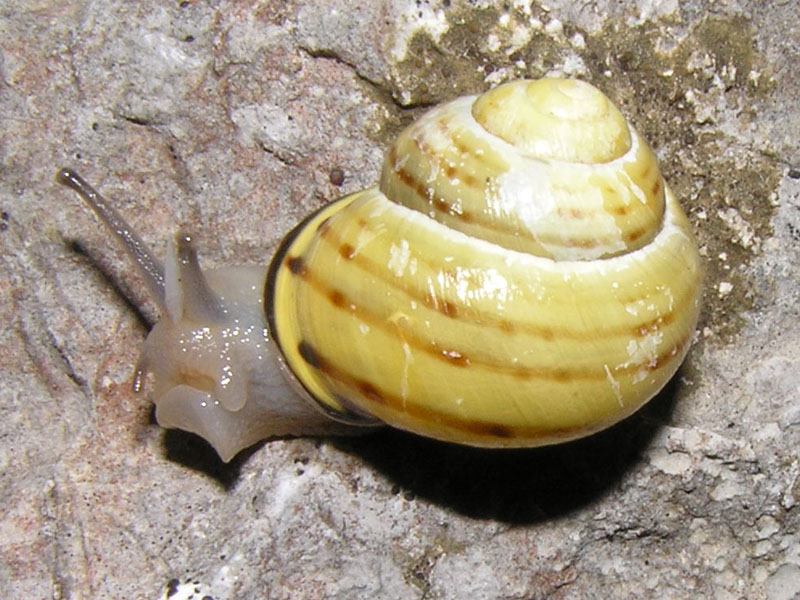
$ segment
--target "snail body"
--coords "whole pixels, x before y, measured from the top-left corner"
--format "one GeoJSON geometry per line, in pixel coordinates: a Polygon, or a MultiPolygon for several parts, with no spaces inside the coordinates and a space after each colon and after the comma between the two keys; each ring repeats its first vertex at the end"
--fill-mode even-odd
{"type": "MultiPolygon", "coordinates": [[[[138,380],[152,372],[158,423],[194,431],[209,440],[225,461],[257,440],[274,435],[335,433],[382,423],[446,441],[486,447],[519,447],[551,444],[587,435],[616,423],[653,397],[674,374],[689,348],[699,309],[700,259],[687,219],[660,174],[653,152],[603,94],[589,84],[572,80],[546,79],[508,83],[477,97],[465,97],[435,108],[404,131],[388,150],[379,186],[336,200],[301,223],[284,240],[267,269],[227,269],[207,277],[200,270],[189,239],[179,235],[163,274],[163,317],[146,340],[138,380]]],[[[76,189],[85,184],[71,172],[62,172],[60,179],[76,189]]]]}

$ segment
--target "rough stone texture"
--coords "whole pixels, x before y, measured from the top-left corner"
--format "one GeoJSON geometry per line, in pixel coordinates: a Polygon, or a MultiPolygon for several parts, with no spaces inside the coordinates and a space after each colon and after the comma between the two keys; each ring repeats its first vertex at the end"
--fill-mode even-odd
{"type": "Polygon", "coordinates": [[[800,107],[798,3],[794,2],[644,0],[528,3],[391,1],[139,2],[9,1],[0,8],[0,358],[4,366],[0,378],[0,595],[4,598],[541,598],[738,598],[779,600],[800,597],[800,107]],[[564,73],[590,80],[612,96],[657,149],[665,175],[687,208],[707,259],[706,305],[696,345],[677,379],[645,409],[612,430],[574,444],[523,452],[489,452],[453,447],[389,431],[358,439],[268,441],[225,465],[194,436],[158,429],[146,400],[131,393],[132,368],[154,309],[119,252],[109,248],[99,225],[72,194],[52,183],[57,166],[72,164],[106,193],[160,254],[168,233],[182,225],[196,233],[206,265],[265,261],[284,232],[314,206],[375,181],[386,142],[428,104],[514,77],[564,73]]]}

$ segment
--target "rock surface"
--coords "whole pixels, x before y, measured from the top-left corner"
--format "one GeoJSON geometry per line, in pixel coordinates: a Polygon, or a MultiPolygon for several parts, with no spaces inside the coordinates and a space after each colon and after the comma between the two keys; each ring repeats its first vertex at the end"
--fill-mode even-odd
{"type": "Polygon", "coordinates": [[[686,597],[781,600],[800,597],[800,82],[800,33],[797,2],[654,2],[650,0],[527,3],[392,1],[137,2],[8,1],[0,11],[0,291],[0,473],[0,595],[5,598],[583,598],[686,597]],[[205,264],[263,263],[289,226],[323,202],[376,181],[386,143],[429,104],[517,77],[564,74],[591,80],[613,98],[656,149],[665,175],[691,217],[706,259],[706,300],[696,344],[674,383],[643,410],[609,431],[565,446],[515,452],[489,452],[457,448],[388,430],[356,439],[297,439],[266,442],[224,466],[200,439],[156,426],[148,402],[130,390],[133,366],[154,310],[139,281],[76,197],[52,182],[58,166],[73,165],[112,199],[160,255],[170,232],[182,226],[195,233],[205,264]]]}

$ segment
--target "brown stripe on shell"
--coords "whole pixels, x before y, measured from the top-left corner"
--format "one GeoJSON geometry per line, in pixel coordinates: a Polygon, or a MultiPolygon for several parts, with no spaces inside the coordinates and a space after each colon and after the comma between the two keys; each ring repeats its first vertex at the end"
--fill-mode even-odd
{"type": "MultiPolygon", "coordinates": [[[[356,252],[355,248],[351,245],[347,243],[343,243],[339,248],[339,254],[347,260],[351,260],[355,256],[356,252]]],[[[323,236],[325,233],[323,231],[323,236]]]]}
{"type": "MultiPolygon", "coordinates": [[[[603,370],[570,370],[562,367],[554,368],[534,368],[487,361],[487,359],[479,360],[456,348],[444,348],[434,340],[419,335],[410,329],[403,329],[401,335],[403,342],[416,350],[430,355],[449,364],[461,367],[479,368],[525,380],[538,379],[566,382],[573,379],[598,380],[607,378],[607,373],[603,370]]],[[[354,302],[342,292],[328,286],[327,282],[309,271],[304,278],[311,288],[329,300],[337,308],[352,313],[356,318],[392,335],[398,335],[398,326],[396,321],[388,320],[370,311],[368,307],[354,302]]],[[[627,328],[623,330],[627,335],[631,333],[645,335],[654,333],[664,321],[661,317],[662,321],[654,320],[646,324],[647,330],[640,326],[633,329],[627,328]]],[[[641,370],[654,361],[649,360],[643,363],[631,364],[614,369],[614,373],[629,373],[641,370]]],[[[591,335],[575,336],[571,339],[592,339],[591,335]]],[[[517,330],[527,331],[529,327],[522,327],[517,330]]]]}
{"type": "Polygon", "coordinates": [[[286,260],[286,264],[291,273],[303,277],[307,274],[307,268],[304,261],[301,257],[297,257],[287,256],[286,260]]]}
{"type": "MultiPolygon", "coordinates": [[[[388,161],[392,167],[392,171],[402,183],[438,213],[447,215],[466,224],[475,225],[495,234],[516,237],[541,246],[552,246],[564,248],[579,248],[588,250],[601,246],[613,245],[607,240],[599,240],[592,238],[570,238],[540,232],[535,236],[515,223],[509,223],[485,217],[483,212],[465,211],[461,205],[450,202],[446,198],[436,194],[436,187],[420,180],[402,164],[398,164],[397,146],[391,146],[388,161]]],[[[419,127],[410,134],[411,139],[420,153],[425,156],[428,162],[451,178],[456,178],[468,187],[482,190],[489,180],[482,181],[446,162],[440,154],[432,149],[425,141],[426,129],[419,127]]],[[[460,142],[449,126],[449,119],[438,119],[436,123],[441,133],[460,154],[481,159],[474,151],[460,142]]],[[[559,210],[559,215],[577,219],[592,219],[598,212],[585,212],[578,209],[565,209],[577,212],[564,214],[559,210]]],[[[627,232],[621,237],[624,243],[632,245],[645,234],[646,230],[637,230],[633,232],[627,232]]],[[[644,168],[640,173],[640,178],[650,179],[655,165],[650,161],[646,161],[644,168]]],[[[624,204],[609,209],[613,215],[623,216],[630,212],[630,207],[624,204]]],[[[655,167],[656,181],[653,187],[655,197],[661,189],[661,175],[655,167]]],[[[605,190],[616,197],[617,191],[610,187],[605,190]]],[[[629,173],[634,169],[626,169],[629,173]]]]}
{"type": "Polygon", "coordinates": [[[446,316],[452,318],[456,318],[458,314],[458,305],[448,300],[440,298],[428,291],[423,298],[423,303],[430,308],[436,310],[446,316]]]}
{"type": "MultiPolygon", "coordinates": [[[[507,224],[499,220],[488,218],[482,218],[483,213],[464,210],[462,206],[453,204],[435,193],[435,188],[416,179],[414,175],[404,167],[393,167],[392,171],[400,182],[414,193],[436,212],[447,215],[466,224],[476,225],[488,231],[502,235],[511,236],[544,246],[555,246],[565,248],[579,248],[588,250],[601,246],[609,245],[608,240],[600,240],[593,238],[565,238],[560,236],[539,232],[535,237],[529,232],[511,223],[507,224]]],[[[622,241],[626,243],[634,242],[636,238],[632,239],[630,232],[622,236],[622,241]]],[[[396,157],[396,150],[391,148],[389,160],[393,162],[396,157]]],[[[493,236],[486,236],[489,240],[493,236]]]]}
{"type": "Polygon", "coordinates": [[[353,303],[348,301],[344,294],[338,290],[333,289],[329,293],[329,299],[332,304],[337,307],[354,313],[357,311],[357,306],[353,303]]]}
{"type": "MultiPolygon", "coordinates": [[[[515,333],[516,329],[514,325],[510,322],[506,320],[502,319],[497,319],[497,322],[494,326],[496,327],[505,334],[508,335],[515,333]]],[[[542,329],[544,339],[548,340],[552,340],[552,332],[546,329],[542,329]]]]}
{"type": "Polygon", "coordinates": [[[624,216],[630,212],[630,206],[628,205],[622,204],[617,206],[612,209],[612,213],[617,216],[624,216]]]}
{"type": "MultiPolygon", "coordinates": [[[[481,190],[484,184],[471,174],[460,169],[444,159],[441,153],[430,148],[425,139],[427,132],[426,128],[421,127],[412,134],[412,139],[420,153],[429,158],[429,162],[451,179],[456,179],[467,187],[481,190]]],[[[448,145],[453,147],[463,156],[476,156],[451,135],[451,130],[448,126],[449,120],[439,118],[436,123],[442,135],[449,139],[448,145]]]]}
{"type": "Polygon", "coordinates": [[[640,238],[648,232],[645,228],[637,228],[637,229],[630,231],[626,237],[628,238],[628,241],[634,242],[640,238]]]}
{"type": "Polygon", "coordinates": [[[662,191],[662,178],[658,177],[654,183],[651,189],[651,195],[654,196],[658,196],[662,191]]]}
{"type": "Polygon", "coordinates": [[[512,439],[516,437],[522,437],[516,433],[516,428],[493,423],[488,423],[482,424],[473,421],[470,425],[470,431],[473,433],[482,435],[488,437],[492,437],[504,439],[512,439]]]}
{"type": "MultiPolygon", "coordinates": [[[[619,204],[608,209],[604,209],[600,211],[587,211],[572,207],[560,207],[556,210],[556,214],[560,217],[567,218],[578,221],[596,218],[599,213],[606,212],[619,217],[629,214],[631,210],[631,205],[619,204]]],[[[622,239],[626,241],[634,241],[647,232],[644,228],[627,233],[627,237],[622,239]]]]}
{"type": "MultiPolygon", "coordinates": [[[[513,426],[496,423],[463,418],[447,413],[435,410],[429,406],[415,402],[411,399],[399,397],[379,388],[369,381],[355,376],[324,357],[303,339],[297,347],[301,355],[308,364],[325,375],[376,403],[393,409],[423,422],[434,423],[447,429],[503,439],[513,439],[517,438],[532,439],[539,437],[570,437],[573,432],[585,432],[586,427],[580,425],[573,428],[545,429],[535,426],[513,426]]],[[[690,338],[686,337],[648,366],[648,371],[655,370],[682,352],[690,338]]],[[[344,404],[350,404],[348,399],[344,404]]],[[[596,427],[602,428],[602,424],[596,427]]]]}
{"type": "MultiPolygon", "coordinates": [[[[330,303],[338,309],[346,311],[353,314],[362,321],[367,322],[373,327],[392,333],[398,332],[396,323],[382,319],[364,307],[359,305],[346,296],[342,291],[327,286],[325,281],[317,278],[307,272],[304,280],[319,293],[327,297],[330,303]]],[[[416,349],[431,355],[450,364],[463,367],[471,366],[471,360],[466,354],[458,350],[443,348],[434,341],[415,336],[412,332],[403,331],[403,339],[416,349]]]]}
{"type": "Polygon", "coordinates": [[[675,311],[670,312],[655,318],[645,323],[640,324],[632,330],[633,334],[639,337],[643,337],[654,334],[661,329],[671,324],[675,318],[675,311]]]}
{"type": "MultiPolygon", "coordinates": [[[[309,365],[348,388],[355,391],[372,402],[389,407],[426,422],[433,422],[453,430],[469,432],[478,435],[508,439],[519,437],[535,437],[553,435],[552,431],[534,427],[508,426],[490,422],[462,419],[398,397],[378,388],[372,383],[362,378],[355,376],[324,358],[307,341],[301,341],[297,349],[309,365]]],[[[563,430],[564,435],[569,434],[569,430],[563,430]]],[[[349,399],[344,404],[351,403],[349,399]]]]}
{"type": "Polygon", "coordinates": [[[327,217],[318,225],[317,230],[320,234],[324,234],[324,233],[330,226],[331,217],[327,217]]]}
{"type": "Polygon", "coordinates": [[[584,210],[572,207],[568,208],[563,207],[559,207],[556,212],[559,217],[567,217],[574,220],[581,220],[588,217],[594,217],[596,213],[592,213],[584,211],[584,210]]]}
{"type": "Polygon", "coordinates": [[[389,151],[387,160],[392,166],[392,171],[405,186],[410,188],[420,197],[430,202],[432,194],[432,189],[424,186],[421,182],[418,181],[405,169],[396,165],[397,161],[397,150],[393,145],[389,151]]]}
{"type": "Polygon", "coordinates": [[[312,345],[302,340],[298,345],[298,351],[301,357],[311,366],[324,371],[325,367],[323,361],[314,349],[312,345]]]}
{"type": "MultiPolygon", "coordinates": [[[[516,333],[533,336],[550,342],[556,338],[577,339],[589,339],[592,335],[585,335],[566,329],[528,323],[511,323],[488,312],[478,312],[473,308],[433,295],[429,290],[421,291],[411,286],[407,280],[388,275],[386,271],[368,259],[364,253],[353,255],[351,263],[364,272],[381,281],[385,286],[399,290],[414,300],[449,317],[498,329],[507,334],[516,333]]],[[[629,336],[643,337],[654,332],[654,327],[669,325],[693,296],[691,292],[699,280],[699,272],[693,284],[685,286],[683,295],[675,299],[671,310],[654,318],[650,321],[603,332],[604,337],[629,336]]],[[[320,239],[334,247],[341,247],[343,243],[333,228],[325,232],[320,239]]],[[[627,305],[648,299],[647,295],[618,298],[620,304],[627,305]]],[[[416,256],[417,262],[424,265],[432,271],[436,271],[433,265],[422,256],[416,256]]],[[[315,284],[321,294],[326,295],[327,284],[321,280],[315,284]]],[[[369,227],[364,222],[361,228],[369,227]]]]}
{"type": "Polygon", "coordinates": [[[459,137],[455,135],[451,135],[451,132],[455,133],[449,126],[451,118],[446,119],[439,119],[437,122],[441,133],[445,136],[449,138],[449,143],[457,150],[460,155],[473,157],[475,159],[479,162],[484,162],[481,155],[475,151],[475,148],[462,143],[459,137]]]}
{"type": "MultiPolygon", "coordinates": [[[[474,217],[459,206],[450,204],[445,198],[436,195],[433,187],[427,186],[424,182],[417,180],[413,174],[404,167],[399,167],[393,166],[392,171],[396,176],[400,182],[410,189],[419,197],[440,213],[446,214],[468,223],[473,222],[474,217]]],[[[395,164],[397,159],[396,148],[392,147],[390,150],[388,160],[391,164],[395,164]]]]}
{"type": "MultiPolygon", "coordinates": [[[[596,218],[598,214],[605,213],[618,217],[622,217],[628,215],[632,211],[633,203],[611,203],[609,196],[618,196],[618,192],[609,186],[604,186],[602,190],[606,205],[611,204],[598,211],[588,211],[573,207],[560,207],[556,209],[556,214],[560,217],[575,220],[588,220],[596,218]]],[[[627,241],[634,242],[647,232],[643,227],[639,229],[629,232],[623,237],[623,241],[627,241]]],[[[664,194],[661,186],[661,178],[659,177],[651,188],[650,195],[654,197],[664,194]]],[[[565,190],[564,186],[561,186],[561,191],[565,190]]]]}
{"type": "Polygon", "coordinates": [[[383,393],[370,383],[364,380],[361,380],[358,385],[358,389],[361,394],[365,397],[374,402],[380,403],[384,403],[384,397],[383,393]]]}

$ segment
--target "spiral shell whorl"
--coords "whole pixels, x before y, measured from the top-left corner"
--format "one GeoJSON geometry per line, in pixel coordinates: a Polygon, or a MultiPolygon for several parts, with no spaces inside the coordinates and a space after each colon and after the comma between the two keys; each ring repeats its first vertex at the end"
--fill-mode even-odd
{"type": "Polygon", "coordinates": [[[515,146],[519,151],[533,158],[548,159],[589,164],[607,162],[620,157],[630,149],[631,139],[628,127],[622,113],[596,88],[580,80],[543,79],[536,81],[521,81],[497,87],[478,97],[472,107],[472,116],[488,132],[515,146]]]}
{"type": "Polygon", "coordinates": [[[502,85],[479,97],[462,98],[434,109],[401,134],[388,153],[381,179],[381,189],[391,200],[430,216],[452,228],[510,249],[558,260],[591,260],[610,257],[641,248],[654,238],[663,221],[665,186],[652,151],[599,89],[575,80],[543,79],[502,85]]]}
{"type": "MultiPolygon", "coordinates": [[[[598,154],[605,162],[564,161],[563,139],[572,135],[568,126],[546,143],[550,158],[530,156],[499,136],[491,134],[474,117],[476,97],[458,99],[431,111],[401,134],[387,155],[380,185],[338,200],[304,223],[275,257],[265,297],[271,331],[301,386],[327,411],[347,417],[353,413],[368,414],[386,423],[438,439],[488,447],[537,446],[591,434],[624,418],[656,394],[677,370],[690,345],[699,310],[700,258],[687,219],[663,181],[650,149],[629,125],[629,141],[619,145],[603,142],[598,154]]],[[[583,113],[616,120],[604,100],[575,103],[571,109],[535,110],[557,120],[584,106],[583,113]]],[[[563,83],[544,83],[545,108],[563,83]]],[[[585,143],[603,137],[593,132],[585,143]]]]}

